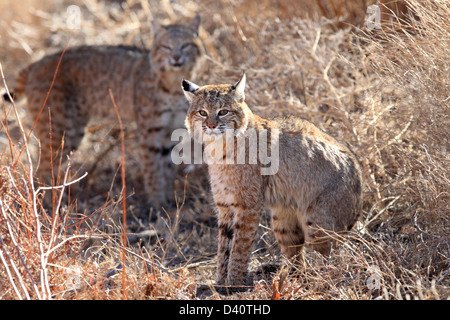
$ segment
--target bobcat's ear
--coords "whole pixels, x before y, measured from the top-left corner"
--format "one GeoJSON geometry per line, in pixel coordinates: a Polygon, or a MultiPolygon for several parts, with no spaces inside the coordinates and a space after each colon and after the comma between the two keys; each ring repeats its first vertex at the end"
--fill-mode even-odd
{"type": "Polygon", "coordinates": [[[235,97],[237,101],[242,102],[243,102],[245,98],[245,95],[244,90],[245,92],[246,76],[244,72],[241,78],[241,79],[232,86],[232,89],[235,90],[235,97]]]}
{"type": "Polygon", "coordinates": [[[198,12],[195,17],[188,23],[188,25],[191,29],[195,31],[198,36],[199,33],[199,29],[201,22],[201,16],[198,12]]]}
{"type": "Polygon", "coordinates": [[[184,80],[183,78],[182,84],[182,88],[185,95],[188,101],[191,102],[193,99],[195,95],[195,91],[199,88],[199,86],[187,80],[184,80]]]}
{"type": "Polygon", "coordinates": [[[157,19],[153,19],[152,22],[152,31],[153,35],[155,35],[159,32],[162,27],[160,23],[157,19]]]}

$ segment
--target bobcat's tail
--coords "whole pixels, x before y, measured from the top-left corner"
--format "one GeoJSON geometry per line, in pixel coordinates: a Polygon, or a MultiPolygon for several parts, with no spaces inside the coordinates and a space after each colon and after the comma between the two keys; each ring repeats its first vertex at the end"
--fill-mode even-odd
{"type": "Polygon", "coordinates": [[[25,88],[29,71],[31,66],[28,66],[20,71],[16,80],[16,82],[14,90],[9,92],[9,96],[7,92],[6,92],[2,94],[3,98],[5,102],[13,102],[11,99],[15,100],[21,97],[24,92],[25,92],[25,88]]]}
{"type": "Polygon", "coordinates": [[[5,92],[4,94],[3,92],[3,100],[6,102],[12,103],[13,102],[10,98],[10,96],[13,97],[15,96],[15,93],[13,92],[9,92],[9,94],[5,92]]]}

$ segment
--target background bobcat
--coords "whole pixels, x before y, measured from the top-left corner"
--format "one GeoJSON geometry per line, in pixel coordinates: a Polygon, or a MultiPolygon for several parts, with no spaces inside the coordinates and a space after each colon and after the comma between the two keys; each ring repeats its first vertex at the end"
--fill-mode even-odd
{"type": "MultiPolygon", "coordinates": [[[[183,126],[184,116],[188,106],[181,92],[175,89],[182,78],[193,77],[200,64],[204,49],[198,35],[201,17],[198,15],[188,23],[163,26],[154,23],[154,41],[150,51],[126,46],[88,46],[69,49],[65,52],[46,105],[51,111],[51,141],[49,134],[49,116],[47,108],[42,113],[34,131],[41,142],[41,158],[38,177],[48,182],[51,174],[51,159],[58,164],[57,155],[61,148],[61,140],[65,139],[63,154],[78,147],[84,135],[87,123],[92,119],[115,116],[114,110],[108,89],[111,88],[122,118],[129,119],[136,117],[139,143],[140,159],[146,190],[150,197],[150,202],[156,207],[173,199],[173,182],[175,170],[170,158],[170,152],[174,143],[170,141],[170,135],[173,130],[183,126]]],[[[45,57],[22,70],[17,79],[14,93],[18,98],[24,93],[28,100],[28,108],[34,120],[38,116],[55,73],[61,53],[56,53],[45,57]]]]}
{"type": "MultiPolygon", "coordinates": [[[[362,178],[360,166],[354,154],[345,146],[321,131],[308,121],[295,117],[267,120],[253,114],[243,99],[246,79],[244,74],[242,79],[234,85],[209,85],[200,87],[188,81],[182,83],[183,90],[190,104],[185,123],[191,132],[198,126],[202,126],[200,136],[207,146],[212,143],[216,144],[216,156],[220,148],[223,155],[223,162],[234,162],[235,164],[221,164],[220,161],[208,163],[211,185],[215,202],[219,215],[218,221],[219,233],[217,278],[217,284],[238,285],[244,282],[248,262],[262,212],[266,206],[271,209],[273,231],[283,253],[289,256],[300,255],[303,244],[324,254],[330,253],[332,241],[327,235],[326,231],[340,232],[350,230],[360,214],[362,207],[362,178]],[[254,129],[259,135],[265,130],[270,132],[267,146],[259,144],[258,148],[272,148],[275,142],[279,150],[279,170],[271,175],[262,175],[263,164],[259,161],[255,164],[236,164],[236,158],[229,159],[226,144],[233,143],[232,150],[237,151],[237,137],[254,129]],[[225,136],[226,130],[233,130],[235,134],[232,139],[216,139],[225,136]],[[278,138],[274,132],[279,132],[278,138]]],[[[250,158],[249,151],[252,147],[252,141],[246,141],[246,159],[250,158]]],[[[230,157],[237,156],[235,151],[230,157]]],[[[250,134],[245,139],[250,140],[250,134]]]]}

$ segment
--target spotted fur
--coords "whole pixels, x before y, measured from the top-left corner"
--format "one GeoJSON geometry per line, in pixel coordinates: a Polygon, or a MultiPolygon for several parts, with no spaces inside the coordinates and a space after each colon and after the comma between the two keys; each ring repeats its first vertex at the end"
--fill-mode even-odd
{"type": "MultiPolygon", "coordinates": [[[[188,81],[184,81],[182,86],[190,105],[185,123],[192,133],[197,128],[202,129],[196,138],[205,142],[206,147],[220,140],[217,147],[226,149],[226,144],[230,142],[237,151],[238,136],[255,129],[259,136],[265,129],[270,132],[267,146],[258,144],[258,148],[269,148],[275,143],[279,149],[279,169],[271,174],[262,175],[263,163],[230,164],[213,162],[208,165],[212,190],[218,214],[218,224],[219,232],[216,280],[218,284],[239,285],[244,283],[248,263],[262,213],[265,208],[271,209],[273,232],[283,253],[290,257],[301,257],[303,244],[324,254],[328,254],[332,246],[332,239],[327,235],[327,231],[344,232],[351,228],[360,214],[362,203],[361,195],[362,187],[362,179],[360,166],[355,156],[348,148],[320,130],[311,123],[303,119],[292,117],[267,120],[253,114],[245,102],[245,76],[235,85],[209,85],[200,87],[188,81]],[[211,141],[208,137],[223,135],[226,129],[233,129],[235,134],[234,138],[211,141]]],[[[247,143],[245,151],[248,157],[251,143],[247,143]]],[[[223,152],[225,158],[237,154],[223,152]]]]}
{"type": "MultiPolygon", "coordinates": [[[[178,84],[181,79],[194,76],[201,64],[204,48],[198,36],[200,20],[198,15],[187,24],[175,24],[164,26],[155,23],[154,39],[151,50],[142,50],[134,47],[120,46],[87,46],[68,49],[64,54],[44,111],[41,115],[34,131],[41,143],[41,158],[39,172],[39,177],[48,183],[51,176],[51,158],[57,164],[57,153],[64,138],[64,155],[78,147],[85,133],[85,128],[90,120],[115,116],[114,110],[108,89],[111,88],[122,118],[131,120],[135,119],[137,123],[141,166],[147,192],[151,203],[157,208],[173,199],[174,166],[169,155],[174,143],[169,139],[173,130],[183,127],[184,117],[188,107],[183,95],[178,89],[178,84]],[[49,109],[51,113],[51,142],[49,138],[49,109]],[[48,152],[52,146],[53,153],[48,152]]],[[[14,94],[18,96],[24,94],[28,101],[27,106],[32,118],[36,119],[50,87],[61,53],[57,53],[45,57],[25,68],[17,78],[14,94]]]]}

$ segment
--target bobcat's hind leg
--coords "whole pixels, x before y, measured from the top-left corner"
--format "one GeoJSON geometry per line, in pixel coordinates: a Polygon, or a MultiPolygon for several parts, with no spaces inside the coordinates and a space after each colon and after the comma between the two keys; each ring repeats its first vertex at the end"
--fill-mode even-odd
{"type": "Polygon", "coordinates": [[[302,259],[302,255],[303,245],[305,240],[304,233],[298,218],[298,213],[295,209],[278,207],[272,209],[272,226],[274,234],[283,254],[291,258],[294,258],[299,261],[302,259]]]}
{"type": "Polygon", "coordinates": [[[345,185],[332,190],[328,190],[324,192],[310,205],[302,222],[305,233],[305,241],[308,248],[319,252],[324,255],[329,255],[332,247],[336,242],[336,237],[332,234],[342,234],[351,229],[358,218],[361,210],[360,195],[349,193],[345,185]]]}

